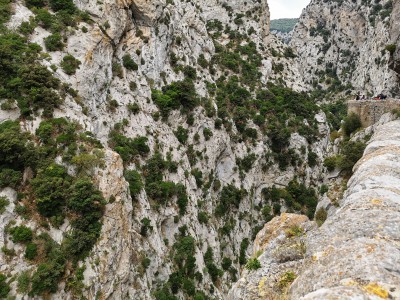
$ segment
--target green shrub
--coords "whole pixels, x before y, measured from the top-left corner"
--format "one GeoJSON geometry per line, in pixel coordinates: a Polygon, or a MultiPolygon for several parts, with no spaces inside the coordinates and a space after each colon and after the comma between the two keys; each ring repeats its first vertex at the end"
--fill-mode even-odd
{"type": "Polygon", "coordinates": [[[0,214],[1,214],[5,212],[5,208],[9,205],[10,202],[9,201],[6,197],[0,196],[0,214]]]}
{"type": "Polygon", "coordinates": [[[285,231],[286,236],[290,238],[291,237],[299,237],[303,235],[304,235],[304,229],[296,225],[294,225],[292,226],[286,230],[285,231]]]}
{"type": "Polygon", "coordinates": [[[253,153],[252,153],[243,157],[243,159],[239,159],[239,157],[236,161],[238,166],[240,170],[244,170],[246,172],[250,171],[253,165],[257,158],[257,156],[253,153]]]}
{"type": "Polygon", "coordinates": [[[323,195],[328,192],[329,188],[327,185],[323,184],[322,186],[321,184],[320,190],[320,194],[323,195]]]}
{"type": "Polygon", "coordinates": [[[72,0],[49,0],[50,7],[55,11],[65,11],[69,13],[69,14],[73,14],[76,10],[76,6],[74,4],[72,0]]]}
{"type": "Polygon", "coordinates": [[[147,257],[146,257],[142,259],[141,264],[145,270],[150,266],[151,262],[151,260],[147,257]]]}
{"type": "Polygon", "coordinates": [[[213,258],[213,252],[211,247],[208,247],[206,252],[204,255],[204,261],[206,265],[207,269],[208,272],[211,278],[213,283],[216,283],[219,277],[223,275],[223,272],[219,269],[217,267],[214,263],[213,258]]]}
{"type": "Polygon", "coordinates": [[[268,222],[274,217],[271,214],[272,210],[271,206],[267,205],[266,205],[262,208],[261,212],[263,216],[265,221],[268,222]]]}
{"type": "Polygon", "coordinates": [[[200,224],[207,224],[208,222],[208,218],[209,218],[207,213],[203,211],[199,211],[201,212],[198,212],[198,220],[200,224]]]}
{"type": "Polygon", "coordinates": [[[80,61],[75,58],[71,55],[66,55],[60,64],[62,68],[67,75],[73,75],[79,67],[81,63],[80,61]]]}
{"type": "Polygon", "coordinates": [[[148,232],[153,230],[153,225],[152,227],[150,219],[146,218],[143,218],[141,221],[142,224],[140,232],[141,235],[146,237],[148,233],[148,232]]]}
{"type": "Polygon", "coordinates": [[[288,271],[281,275],[281,276],[278,282],[278,287],[282,290],[283,290],[287,287],[296,279],[297,275],[291,271],[288,271]]]}
{"type": "Polygon", "coordinates": [[[103,212],[105,201],[101,194],[88,179],[78,179],[69,187],[68,191],[67,208],[76,216],[71,222],[72,231],[68,232],[63,242],[63,246],[66,252],[70,256],[73,258],[82,259],[86,257],[93,247],[100,235],[102,225],[100,221],[103,214],[103,212]]]}
{"type": "Polygon", "coordinates": [[[212,137],[213,135],[212,131],[208,128],[204,128],[203,130],[203,134],[206,141],[210,139],[211,135],[212,137]]]}
{"type": "Polygon", "coordinates": [[[11,289],[9,284],[6,282],[7,278],[4,274],[0,273],[0,298],[7,298],[7,296],[9,293],[11,289]]]}
{"type": "Polygon", "coordinates": [[[228,271],[232,264],[232,260],[230,258],[224,257],[223,257],[221,265],[223,270],[228,271]]]}
{"type": "Polygon", "coordinates": [[[218,216],[223,216],[227,214],[230,210],[232,205],[236,208],[239,208],[240,202],[242,199],[244,195],[244,191],[241,190],[232,185],[226,185],[228,186],[224,186],[221,192],[220,198],[216,208],[215,213],[218,216]]]}
{"type": "Polygon", "coordinates": [[[120,78],[123,78],[123,70],[121,65],[120,64],[115,62],[115,63],[112,64],[112,72],[113,76],[116,76],[120,78]]]}
{"type": "Polygon", "coordinates": [[[337,159],[337,166],[346,172],[351,173],[352,169],[355,164],[363,155],[364,150],[366,146],[365,143],[359,141],[355,142],[349,141],[348,142],[344,142],[341,144],[340,155],[337,159]]]}
{"type": "Polygon", "coordinates": [[[147,194],[151,199],[159,201],[159,202],[164,204],[174,196],[175,196],[177,192],[176,185],[174,182],[164,181],[156,181],[158,182],[154,182],[147,184],[146,185],[146,192],[147,194]]]}
{"type": "Polygon", "coordinates": [[[243,239],[240,245],[239,261],[240,265],[244,265],[246,262],[246,251],[249,245],[249,241],[248,238],[244,238],[246,239],[243,239]]]}
{"type": "Polygon", "coordinates": [[[59,259],[44,263],[39,264],[36,271],[32,276],[31,281],[32,285],[30,295],[39,295],[43,294],[47,292],[54,293],[58,290],[58,284],[64,274],[65,262],[61,257],[59,259]]]}
{"type": "Polygon", "coordinates": [[[158,106],[163,117],[166,118],[171,110],[175,110],[181,107],[188,112],[198,105],[198,99],[194,85],[192,81],[188,79],[186,79],[183,81],[174,82],[167,86],[163,87],[162,91],[152,90],[152,99],[157,106],[158,106]]]}
{"type": "Polygon", "coordinates": [[[327,212],[324,208],[320,208],[316,213],[315,216],[315,220],[318,226],[320,226],[324,223],[327,218],[327,212]]]}
{"type": "Polygon", "coordinates": [[[139,104],[135,103],[129,103],[127,106],[129,112],[133,113],[134,114],[138,114],[140,110],[140,108],[139,104]]]}
{"type": "Polygon", "coordinates": [[[38,248],[36,244],[34,243],[28,243],[25,250],[25,258],[29,260],[31,260],[35,259],[38,253],[38,248]]]}
{"type": "Polygon", "coordinates": [[[196,69],[190,66],[185,66],[183,70],[183,72],[186,78],[188,78],[192,80],[195,80],[197,78],[197,74],[196,69]]]}
{"type": "Polygon", "coordinates": [[[26,294],[29,292],[30,284],[31,279],[28,271],[24,271],[18,276],[17,281],[17,290],[19,293],[26,294]]]}
{"type": "Polygon", "coordinates": [[[49,51],[59,51],[63,50],[64,46],[64,44],[62,40],[62,36],[58,33],[55,33],[45,38],[44,41],[46,48],[49,51]]]}
{"type": "Polygon", "coordinates": [[[361,121],[359,116],[353,113],[350,114],[350,115],[345,118],[342,126],[344,133],[347,136],[349,136],[358,129],[362,126],[361,121]]]}
{"type": "Polygon", "coordinates": [[[46,217],[50,217],[62,214],[64,208],[66,204],[66,200],[69,196],[68,189],[71,183],[71,179],[68,175],[66,170],[63,166],[52,164],[45,169],[39,171],[37,176],[32,181],[33,192],[36,198],[36,203],[38,211],[40,214],[46,217]]]}
{"type": "Polygon", "coordinates": [[[146,180],[146,184],[149,184],[153,182],[162,181],[163,179],[163,173],[164,171],[167,167],[167,162],[164,160],[159,152],[157,152],[149,159],[148,159],[146,164],[143,169],[143,173],[146,180]]]}
{"type": "Polygon", "coordinates": [[[8,185],[14,185],[15,187],[19,184],[24,168],[29,166],[32,167],[37,163],[35,158],[36,154],[34,150],[34,146],[28,142],[28,134],[21,132],[18,122],[6,121],[0,124],[0,166],[2,167],[0,175],[0,186],[4,187],[8,185]]]}
{"type": "Polygon", "coordinates": [[[129,138],[121,134],[115,130],[111,130],[109,137],[110,137],[109,144],[121,157],[124,162],[129,162],[133,159],[135,155],[140,155],[145,156],[151,151],[147,144],[148,138],[143,136],[144,137],[129,138]]]}
{"type": "Polygon", "coordinates": [[[251,270],[256,270],[262,267],[261,266],[261,265],[258,259],[256,258],[250,258],[246,264],[246,269],[251,270]]]}
{"type": "Polygon", "coordinates": [[[201,188],[203,184],[203,175],[202,171],[198,170],[200,169],[194,168],[196,169],[192,169],[191,173],[195,178],[196,184],[198,188],[201,188]]]}
{"type": "Polygon", "coordinates": [[[188,137],[188,130],[182,127],[183,126],[178,126],[177,130],[174,133],[176,137],[181,144],[186,144],[188,137]]]}
{"type": "Polygon", "coordinates": [[[55,21],[55,16],[51,14],[48,10],[43,8],[44,9],[35,9],[34,12],[36,16],[35,15],[35,20],[38,24],[39,25],[46,29],[50,29],[54,24],[56,20],[55,21]]]}
{"type": "Polygon", "coordinates": [[[11,5],[12,1],[10,0],[0,0],[0,28],[2,28],[4,23],[8,22],[12,14],[12,9],[11,5]]]}
{"type": "Polygon", "coordinates": [[[200,54],[198,59],[197,62],[202,68],[206,69],[208,66],[208,62],[205,57],[204,54],[200,54]]]}
{"type": "Polygon", "coordinates": [[[284,57],[289,58],[294,58],[297,56],[294,53],[293,49],[291,47],[287,47],[286,49],[285,47],[284,53],[284,57]]]}
{"type": "Polygon", "coordinates": [[[325,158],[323,165],[327,168],[327,170],[331,172],[332,171],[335,169],[337,162],[337,158],[336,156],[333,156],[325,158]]]}
{"type": "Polygon", "coordinates": [[[388,44],[390,45],[386,45],[385,50],[387,50],[390,54],[392,57],[393,55],[396,50],[397,46],[394,44],[388,44]]]}
{"type": "Polygon", "coordinates": [[[127,180],[129,184],[129,188],[132,199],[135,199],[136,197],[140,192],[143,188],[143,183],[141,177],[141,175],[135,170],[129,170],[124,173],[125,180],[126,179],[127,180]]]}
{"type": "Polygon", "coordinates": [[[33,237],[33,233],[32,230],[24,225],[20,225],[12,228],[10,230],[11,237],[13,242],[18,243],[26,243],[31,241],[33,237]]]}
{"type": "Polygon", "coordinates": [[[133,71],[137,71],[138,69],[138,65],[137,65],[129,54],[127,54],[122,57],[123,65],[126,69],[133,71]]]}
{"type": "Polygon", "coordinates": [[[5,169],[0,170],[0,188],[10,187],[16,189],[20,184],[22,180],[22,172],[16,170],[4,168],[5,169]]]}
{"type": "Polygon", "coordinates": [[[313,151],[309,151],[308,155],[307,159],[308,157],[308,164],[311,168],[317,165],[317,161],[318,155],[314,152],[313,151]]]}

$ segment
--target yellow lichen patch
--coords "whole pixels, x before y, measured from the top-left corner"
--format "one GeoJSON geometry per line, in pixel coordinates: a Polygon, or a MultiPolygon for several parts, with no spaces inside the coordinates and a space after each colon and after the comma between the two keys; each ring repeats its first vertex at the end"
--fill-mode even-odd
{"type": "Polygon", "coordinates": [[[382,200],[376,199],[374,199],[370,201],[372,204],[377,205],[382,204],[382,200]]]}
{"type": "Polygon", "coordinates": [[[375,251],[376,245],[372,244],[368,244],[366,248],[367,252],[367,253],[371,253],[375,251]]]}
{"type": "Polygon", "coordinates": [[[259,283],[258,288],[259,297],[260,296],[264,296],[265,292],[266,292],[265,289],[265,283],[267,280],[267,278],[266,277],[262,277],[262,278],[259,283]]]}
{"type": "Polygon", "coordinates": [[[371,283],[364,287],[364,290],[370,294],[373,294],[381,298],[386,299],[389,297],[389,292],[384,289],[376,283],[371,283]]]}
{"type": "Polygon", "coordinates": [[[342,285],[345,286],[355,286],[359,284],[351,278],[345,278],[347,279],[343,279],[341,282],[342,285]]]}
{"type": "Polygon", "coordinates": [[[89,50],[86,54],[85,57],[85,61],[87,62],[91,62],[93,58],[93,50],[89,50]]]}

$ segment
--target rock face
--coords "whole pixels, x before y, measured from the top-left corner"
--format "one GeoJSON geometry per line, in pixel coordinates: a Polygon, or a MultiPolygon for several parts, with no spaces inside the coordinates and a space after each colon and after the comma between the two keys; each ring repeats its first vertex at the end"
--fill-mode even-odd
{"type": "Polygon", "coordinates": [[[399,45],[398,35],[399,1],[380,1],[379,3],[371,1],[354,1],[350,0],[338,1],[329,1],[313,0],[304,11],[294,31],[291,44],[296,50],[299,56],[298,67],[305,81],[311,86],[315,87],[319,85],[324,88],[328,88],[333,91],[339,91],[348,89],[366,94],[375,94],[383,92],[392,95],[397,95],[399,91],[399,80],[393,68],[393,53],[387,50],[387,45],[399,45]]]}
{"type": "MultiPolygon", "coordinates": [[[[206,129],[214,129],[216,116],[209,116],[205,108],[200,106],[192,110],[193,124],[188,126],[187,116],[177,110],[172,111],[166,121],[155,117],[159,110],[152,99],[152,90],[183,79],[183,68],[189,66],[197,70],[196,91],[202,101],[207,101],[216,82],[231,71],[214,66],[200,68],[198,62],[202,56],[209,64],[219,44],[231,48],[229,41],[238,35],[248,35],[260,57],[260,85],[266,86],[267,81],[289,76],[288,85],[301,88],[302,83],[296,80],[296,71],[290,67],[293,58],[274,57],[269,53],[274,47],[279,54],[287,48],[269,33],[269,12],[267,2],[238,0],[225,3],[215,0],[199,1],[97,0],[75,0],[75,6],[88,13],[91,21],[81,21],[78,25],[63,32],[65,46],[62,51],[49,51],[43,63],[64,84],[75,90],[79,96],[73,97],[67,94],[63,105],[54,111],[54,117],[69,119],[100,141],[104,149],[104,169],[96,169],[93,179],[107,201],[100,238],[90,255],[80,266],[85,265],[82,294],[90,299],[154,299],[154,292],[168,282],[169,277],[176,268],[171,258],[174,247],[183,227],[196,240],[194,253],[197,277],[195,288],[216,299],[224,299],[240,268],[237,258],[242,241],[251,237],[254,230],[265,224],[260,209],[264,204],[261,189],[277,184],[284,187],[299,172],[307,185],[318,186],[323,178],[324,169],[318,163],[311,168],[307,163],[308,153],[316,153],[316,162],[321,162],[326,152],[332,150],[328,137],[330,131],[324,113],[320,112],[315,119],[317,138],[312,144],[295,132],[289,139],[290,146],[300,162],[281,172],[276,162],[267,163],[267,154],[271,152],[267,136],[249,119],[249,127],[255,130],[257,137],[253,141],[240,139],[235,125],[229,130],[213,130],[212,136],[205,137],[206,129]],[[188,199],[186,214],[180,215],[176,197],[166,205],[159,205],[147,195],[143,188],[133,200],[124,177],[125,170],[141,170],[147,161],[156,152],[178,164],[176,170],[164,175],[163,180],[184,184],[188,199]],[[124,137],[146,136],[150,152],[146,158],[138,157],[128,165],[124,165],[120,157],[109,147],[109,132],[123,124],[124,137]],[[220,200],[221,189],[229,184],[244,191],[242,201],[231,215],[216,217],[215,210],[220,200]],[[219,269],[223,258],[230,258],[233,262],[230,270],[219,275],[218,281],[212,280],[206,266],[204,256],[209,246],[213,251],[213,260],[219,269]],[[66,74],[60,64],[66,54],[73,54],[81,63],[75,74],[66,74]],[[252,165],[245,173],[238,168],[238,161],[250,154],[255,156],[252,165]],[[206,28],[215,19],[220,20],[222,28],[217,40],[206,28]],[[137,65],[135,72],[122,67],[124,55],[129,55],[137,65]],[[187,129],[187,143],[180,143],[176,135],[179,125],[187,129]],[[199,188],[194,175],[199,172],[207,188],[199,188]],[[146,234],[141,233],[145,220],[151,230],[146,234]],[[134,103],[139,110],[133,113],[127,108],[134,103]],[[274,63],[279,63],[283,71],[275,72],[274,63]]],[[[16,277],[22,271],[34,272],[37,266],[24,262],[23,247],[10,243],[10,236],[2,233],[0,247],[6,245],[17,248],[16,257],[2,266],[0,272],[16,277]]],[[[21,0],[13,3],[14,13],[7,27],[15,30],[34,15],[21,0]]],[[[4,225],[13,219],[40,232],[40,225],[17,216],[11,204],[0,218],[0,223],[4,225]]],[[[39,25],[27,38],[46,49],[44,39],[52,33],[39,25]]],[[[20,122],[24,130],[34,133],[42,120],[39,115],[20,122]]],[[[58,291],[52,295],[56,299],[71,299],[75,297],[65,282],[61,282],[58,291]]],[[[19,118],[19,109],[0,110],[0,121],[19,118]]],[[[66,223],[59,230],[51,227],[49,233],[54,240],[60,242],[68,228],[66,223]]],[[[10,202],[16,201],[16,192],[7,189],[0,192],[8,197],[10,202]]],[[[12,281],[10,294],[21,298],[16,281],[12,281]]],[[[6,255],[1,251],[0,260],[6,262],[6,255]]],[[[213,101],[209,110],[214,111],[216,106],[213,101]]],[[[247,256],[249,249],[246,245],[243,256],[247,256]]]]}
{"type": "MultiPolygon", "coordinates": [[[[290,287],[287,295],[289,299],[398,299],[400,295],[400,278],[399,274],[400,254],[398,246],[400,213],[400,200],[398,188],[400,177],[398,172],[400,136],[398,132],[400,121],[396,120],[376,126],[375,132],[366,149],[362,158],[354,167],[354,173],[348,182],[347,190],[338,210],[318,229],[307,230],[308,223],[304,220],[298,219],[296,225],[305,229],[300,237],[304,248],[303,256],[289,255],[287,261],[277,261],[271,250],[276,249],[276,244],[295,243],[293,237],[275,234],[275,230],[282,228],[289,217],[282,216],[271,221],[257,236],[257,241],[261,241],[262,246],[255,244],[255,249],[264,249],[259,259],[262,265],[261,269],[245,274],[229,293],[231,299],[281,299],[274,296],[274,287],[281,285],[289,271],[296,275],[285,282],[290,287]],[[269,296],[263,296],[267,286],[269,296]]],[[[297,220],[292,215],[288,220],[297,220]]]]}
{"type": "MultiPolygon", "coordinates": [[[[66,14],[63,29],[44,26],[41,21],[28,23],[39,11],[26,7],[26,1],[12,1],[13,14],[6,27],[16,31],[22,25],[28,40],[41,46],[44,52],[39,61],[62,83],[64,103],[54,110],[54,118],[65,118],[77,124],[80,133],[89,132],[88,140],[93,139],[100,144],[104,167],[95,167],[91,178],[106,200],[100,236],[89,256],[76,264],[84,272],[82,282],[60,280],[58,288],[51,296],[55,299],[75,299],[79,294],[90,299],[175,299],[170,290],[179,298],[224,299],[237,278],[247,257],[264,252],[259,258],[264,268],[246,274],[229,294],[230,299],[253,299],[279,296],[287,290],[294,279],[298,276],[289,293],[295,298],[303,296],[323,287],[332,288],[326,277],[296,287],[306,264],[312,266],[312,255],[319,250],[321,260],[334,253],[322,248],[318,235],[337,238],[339,244],[331,246],[342,248],[340,230],[349,230],[344,236],[354,238],[356,225],[351,223],[345,206],[330,218],[338,223],[337,231],[324,225],[319,231],[307,217],[286,213],[289,209],[304,212],[304,204],[292,209],[280,198],[271,209],[272,201],[264,199],[263,188],[284,187],[297,178],[308,187],[319,188],[325,181],[326,169],[322,166],[323,158],[333,149],[329,139],[330,131],[325,114],[316,107],[309,116],[305,116],[311,109],[294,102],[300,113],[281,113],[282,120],[266,121],[262,111],[258,116],[258,105],[269,100],[268,83],[273,82],[304,90],[317,73],[314,69],[309,78],[304,74],[321,59],[327,63],[339,60],[333,53],[340,47],[353,51],[355,47],[345,48],[347,40],[327,49],[323,57],[318,52],[322,37],[309,38],[308,33],[317,16],[327,17],[323,24],[333,25],[335,21],[321,3],[319,10],[310,8],[298,28],[293,42],[299,54],[297,66],[293,51],[269,33],[269,12],[267,1],[235,0],[231,1],[209,0],[182,1],[176,0],[74,0],[74,4],[84,13],[71,25],[66,14]],[[188,109],[182,105],[175,106],[165,115],[153,96],[156,90],[161,93],[165,87],[191,77],[199,105],[188,109]],[[164,184],[157,190],[142,188],[134,196],[125,177],[127,171],[136,170],[145,186],[150,172],[146,168],[148,161],[158,153],[163,159],[154,175],[161,175],[164,184]],[[110,134],[117,130],[121,140],[146,137],[146,154],[135,154],[131,160],[122,160],[125,148],[112,145],[110,134]],[[61,30],[63,50],[46,51],[45,39],[53,34],[52,30],[61,30]],[[81,63],[75,73],[65,71],[61,64],[69,53],[81,63]],[[190,250],[190,280],[180,273],[183,269],[181,252],[190,250]],[[257,236],[253,252],[249,242],[268,219],[283,212],[257,236]],[[275,134],[276,144],[282,143],[286,151],[272,151],[273,143],[266,134],[268,130],[275,134]],[[172,183],[176,190],[183,189],[188,198],[168,197],[172,183]],[[236,119],[231,113],[247,94],[248,102],[241,105],[236,119]],[[219,109],[218,102],[229,96],[229,106],[219,109]],[[215,211],[224,200],[228,203],[219,215],[215,211]],[[226,89],[217,100],[216,91],[221,85],[226,89]],[[245,89],[235,88],[239,81],[245,89]],[[156,298],[156,291],[166,292],[156,298]],[[245,85],[245,75],[251,78],[245,85]],[[227,191],[222,200],[224,187],[227,191]]],[[[59,244],[72,225],[67,220],[57,229],[36,212],[35,219],[21,216],[19,198],[25,195],[7,187],[0,190],[0,195],[7,197],[9,203],[0,217],[0,272],[7,275],[11,296],[22,300],[28,292],[29,284],[22,292],[17,279],[22,272],[29,275],[37,271],[37,264],[24,259],[25,245],[13,243],[6,229],[9,224],[25,225],[37,233],[46,233],[59,244]]],[[[397,20],[395,16],[390,19],[392,31],[388,35],[386,22],[377,20],[375,26],[365,25],[369,31],[363,35],[343,23],[339,24],[355,42],[366,42],[358,67],[374,73],[378,68],[367,69],[366,57],[374,42],[378,53],[387,43],[396,41],[397,20]],[[371,34],[376,34],[376,39],[369,42],[371,34]]],[[[1,98],[0,122],[19,119],[21,129],[34,135],[43,119],[40,109],[34,114],[22,117],[16,103],[1,98]]],[[[394,281],[393,276],[382,277],[383,281],[365,276],[366,283],[353,276],[354,284],[348,287],[395,294],[390,288],[394,281]]],[[[378,74],[364,84],[369,87],[395,88],[394,71],[387,69],[386,62],[381,64],[385,80],[378,74]]],[[[386,250],[379,250],[380,241],[390,243],[393,232],[382,226],[382,240],[371,241],[377,252],[366,250],[365,255],[387,255],[386,250]]],[[[359,75],[342,75],[343,82],[363,85],[366,78],[359,75]]],[[[393,54],[383,53],[386,61],[392,56],[392,69],[396,71],[399,53],[397,49],[393,54]]],[[[76,175],[74,166],[58,156],[56,162],[65,165],[71,175],[76,175]]],[[[365,224],[365,236],[355,242],[361,246],[364,239],[369,239],[373,228],[365,224]]],[[[29,180],[38,174],[25,170],[24,179],[29,192],[29,180]]],[[[174,96],[172,91],[158,102],[165,105],[174,96]]],[[[278,96],[276,100],[286,108],[286,96],[278,96]]],[[[347,63],[339,63],[338,69],[347,71],[347,63]]],[[[361,5],[361,15],[371,8],[361,5]]],[[[127,141],[129,150],[138,145],[127,141]]],[[[40,138],[36,135],[33,142],[39,146],[40,138]]],[[[342,10],[330,3],[335,13],[342,10]]],[[[36,199],[29,199],[33,210],[36,199]]],[[[377,213],[369,216],[381,220],[377,213]]],[[[393,264],[395,260],[396,251],[392,251],[393,264]]],[[[268,116],[277,119],[274,111],[268,116]]],[[[369,23],[358,16],[362,24],[369,23]]],[[[337,41],[342,37],[332,33],[337,41]]],[[[21,84],[19,79],[11,84],[21,84]]],[[[397,3],[393,11],[398,12],[397,3]]]]}

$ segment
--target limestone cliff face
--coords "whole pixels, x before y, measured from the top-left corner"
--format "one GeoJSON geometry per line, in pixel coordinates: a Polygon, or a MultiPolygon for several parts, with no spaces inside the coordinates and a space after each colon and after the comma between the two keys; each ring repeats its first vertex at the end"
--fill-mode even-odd
{"type": "Polygon", "coordinates": [[[267,224],[257,237],[253,250],[263,250],[260,258],[261,268],[246,274],[229,293],[231,299],[280,299],[284,293],[288,299],[398,299],[400,295],[399,259],[400,255],[398,247],[400,215],[398,185],[400,178],[396,167],[399,162],[399,149],[400,137],[398,131],[400,121],[396,120],[377,125],[367,130],[374,133],[362,157],[354,168],[354,173],[348,182],[346,193],[340,203],[340,207],[319,229],[311,222],[295,215],[283,215],[267,224]],[[301,228],[299,235],[293,235],[288,228],[301,228]],[[276,256],[276,249],[281,249],[276,256]]]}
{"type": "Polygon", "coordinates": [[[398,1],[382,1],[378,3],[373,1],[329,1],[313,0],[304,11],[294,31],[291,44],[296,50],[299,56],[298,65],[303,78],[309,85],[315,87],[319,85],[324,88],[329,88],[336,91],[345,90],[357,91],[374,94],[382,92],[396,96],[399,92],[399,80],[391,66],[393,61],[392,54],[385,48],[389,45],[396,45],[399,49],[398,28],[398,1]]]}
{"type": "Polygon", "coordinates": [[[390,26],[390,32],[391,44],[397,45],[396,49],[392,58],[390,61],[390,68],[394,70],[397,74],[397,77],[400,78],[400,49],[399,45],[400,33],[399,35],[400,29],[400,23],[399,19],[400,13],[400,3],[396,0],[393,5],[393,9],[391,21],[390,26]]]}
{"type": "MultiPolygon", "coordinates": [[[[215,130],[212,136],[206,139],[203,134],[205,128],[214,128],[215,118],[209,117],[203,107],[198,107],[192,111],[194,121],[190,129],[186,124],[186,117],[175,109],[165,123],[153,116],[159,110],[151,99],[151,90],[184,78],[182,72],[176,69],[171,57],[172,52],[179,58],[181,67],[191,66],[197,69],[196,91],[203,99],[210,96],[207,84],[214,84],[225,72],[217,68],[214,75],[206,68],[199,68],[197,63],[201,53],[208,62],[216,52],[216,43],[207,30],[207,22],[218,19],[226,29],[218,39],[218,43],[228,45],[230,31],[249,34],[262,58],[259,70],[262,84],[273,78],[282,78],[283,74],[275,74],[272,68],[274,60],[270,54],[270,45],[273,49],[277,41],[269,35],[269,14],[267,2],[238,0],[225,3],[215,0],[199,1],[97,0],[75,0],[75,4],[80,10],[88,12],[91,22],[81,22],[75,30],[68,30],[65,34],[63,51],[48,52],[49,58],[42,63],[48,67],[59,66],[65,54],[71,54],[82,63],[74,75],[67,75],[60,67],[52,68],[57,78],[78,92],[79,97],[66,96],[65,103],[53,113],[55,117],[64,117],[76,122],[86,131],[90,132],[105,146],[104,169],[97,169],[94,177],[107,202],[101,235],[92,253],[81,265],[85,265],[83,295],[90,299],[154,299],[153,292],[167,282],[170,275],[175,267],[170,256],[181,226],[187,225],[187,233],[195,238],[195,256],[199,280],[195,287],[217,299],[223,299],[240,269],[237,259],[242,240],[251,237],[254,228],[264,223],[259,207],[262,203],[261,190],[274,184],[285,185],[299,172],[307,185],[317,186],[323,179],[324,169],[318,166],[310,167],[306,163],[280,171],[276,163],[270,165],[268,171],[264,170],[266,154],[270,152],[267,138],[251,121],[249,125],[258,132],[258,138],[251,142],[236,139],[237,131],[215,130]],[[108,145],[109,134],[116,124],[127,123],[122,132],[127,137],[147,136],[150,150],[149,157],[156,151],[178,163],[176,172],[165,175],[165,180],[184,184],[189,200],[185,215],[180,216],[176,200],[167,205],[156,207],[143,189],[134,201],[129,193],[128,184],[123,175],[124,169],[140,169],[145,163],[145,159],[139,157],[128,166],[124,166],[121,159],[108,145]],[[205,189],[198,188],[192,170],[201,170],[204,181],[225,186],[230,184],[247,191],[234,219],[224,220],[213,215],[218,204],[221,187],[205,189]],[[214,262],[220,266],[223,257],[231,257],[233,261],[231,273],[225,272],[215,284],[211,279],[203,257],[209,246],[214,250],[214,262]],[[245,175],[238,170],[237,161],[250,153],[255,154],[255,161],[245,175]],[[128,53],[138,65],[134,73],[124,68],[116,75],[115,66],[122,66],[122,57],[128,53]],[[174,132],[180,124],[188,130],[187,145],[180,145],[174,132]],[[147,236],[140,235],[143,219],[148,219],[152,229],[147,236]],[[198,158],[197,164],[190,165],[189,145],[193,145],[192,151],[198,158]],[[200,209],[209,217],[208,223],[200,222],[198,216],[200,209]],[[133,103],[139,107],[139,112],[133,115],[126,106],[133,103]],[[150,258],[150,263],[145,269],[142,265],[143,258],[150,258]],[[228,234],[222,234],[223,230],[230,230],[228,234]],[[117,103],[111,110],[110,103],[117,103]]],[[[315,119],[319,131],[317,140],[312,144],[295,132],[290,139],[290,148],[306,162],[308,152],[317,153],[316,162],[321,162],[326,152],[330,151],[329,132],[324,113],[320,113],[315,119]]],[[[11,243],[5,234],[0,245],[16,246],[17,253],[13,260],[1,265],[1,272],[15,276],[23,270],[35,270],[35,265],[24,262],[22,248],[11,243]]],[[[21,1],[13,4],[15,13],[8,25],[12,30],[34,15],[21,1]]],[[[40,226],[33,221],[24,221],[16,215],[11,204],[6,213],[0,216],[0,222],[5,225],[12,219],[17,218],[17,224],[23,223],[40,231],[40,226]]],[[[45,49],[44,41],[51,33],[38,25],[29,37],[30,41],[37,43],[45,49]]],[[[53,298],[58,299],[71,299],[75,297],[62,281],[53,298]]],[[[23,129],[34,133],[42,119],[37,116],[21,123],[23,129]]],[[[17,119],[19,115],[18,109],[0,111],[0,120],[17,119]]],[[[51,227],[50,234],[58,243],[69,227],[66,223],[59,231],[51,227]]],[[[11,202],[16,200],[16,192],[9,188],[1,191],[11,202]]],[[[11,294],[22,298],[15,281],[11,285],[11,294]]],[[[291,59],[279,58],[280,63],[290,66],[291,59]]],[[[0,252],[0,260],[5,261],[6,255],[0,252]]],[[[301,82],[292,81],[292,85],[301,86],[301,82]]]]}

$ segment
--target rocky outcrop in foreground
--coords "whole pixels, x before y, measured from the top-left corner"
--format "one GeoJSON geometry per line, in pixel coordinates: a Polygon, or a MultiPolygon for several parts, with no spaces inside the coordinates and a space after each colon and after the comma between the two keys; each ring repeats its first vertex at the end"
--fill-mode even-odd
{"type": "Polygon", "coordinates": [[[363,157],[354,168],[354,173],[348,183],[348,188],[336,213],[329,217],[321,227],[316,229],[315,224],[298,215],[284,214],[270,221],[258,235],[254,247],[255,252],[263,251],[259,258],[261,268],[245,273],[229,293],[229,299],[286,299],[303,299],[400,299],[400,252],[399,248],[400,232],[400,192],[398,188],[400,183],[400,134],[398,130],[400,124],[398,120],[378,126],[364,153],[363,157]]]}

